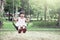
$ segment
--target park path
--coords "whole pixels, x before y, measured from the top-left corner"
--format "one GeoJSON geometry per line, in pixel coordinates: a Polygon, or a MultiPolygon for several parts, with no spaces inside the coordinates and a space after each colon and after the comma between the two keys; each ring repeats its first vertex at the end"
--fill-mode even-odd
{"type": "Polygon", "coordinates": [[[40,31],[28,31],[25,33],[18,34],[18,32],[16,31],[12,31],[14,32],[3,32],[6,33],[0,36],[0,40],[60,40],[60,34],[56,34],[53,32],[48,32],[42,31],[44,32],[40,31]]]}

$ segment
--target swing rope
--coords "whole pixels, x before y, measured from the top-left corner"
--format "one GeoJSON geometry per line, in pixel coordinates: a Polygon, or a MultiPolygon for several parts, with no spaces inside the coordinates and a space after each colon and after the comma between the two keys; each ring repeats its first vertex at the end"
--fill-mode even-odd
{"type": "MultiPolygon", "coordinates": [[[[16,29],[17,31],[18,29],[19,28],[15,25],[14,21],[14,17],[18,17],[15,15],[17,14],[13,15],[12,24],[13,24],[13,25],[16,29]]],[[[22,7],[20,10],[20,12],[25,12],[22,7]]],[[[13,14],[14,14],[14,0],[13,1],[13,14]]],[[[30,15],[30,11],[29,9],[29,13],[30,15]]],[[[27,25],[28,27],[29,22],[27,25]]]]}
{"type": "Polygon", "coordinates": [[[15,25],[14,20],[15,15],[14,14],[14,0],[13,1],[13,15],[12,22],[13,26],[17,29],[15,30],[18,30],[18,27],[15,25]]]}
{"type": "Polygon", "coordinates": [[[18,29],[18,28],[14,23],[13,21],[13,25],[16,29],[17,31],[18,29]]]}

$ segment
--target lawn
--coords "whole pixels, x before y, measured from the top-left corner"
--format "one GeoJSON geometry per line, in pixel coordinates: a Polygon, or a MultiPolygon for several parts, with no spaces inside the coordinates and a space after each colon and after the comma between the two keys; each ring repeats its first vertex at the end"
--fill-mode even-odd
{"type": "Polygon", "coordinates": [[[4,25],[3,25],[2,29],[5,29],[5,30],[0,31],[0,40],[60,40],[60,28],[39,28],[39,27],[32,27],[33,24],[31,23],[28,24],[27,29],[28,31],[25,34],[24,33],[18,34],[18,32],[16,30],[13,25],[12,22],[9,21],[7,21],[3,23],[4,25]],[[13,30],[12,32],[11,30],[13,30]],[[6,29],[7,29],[7,30],[6,29]]]}
{"type": "MultiPolygon", "coordinates": [[[[35,27],[31,26],[34,24],[31,22],[30,22],[27,27],[27,30],[34,30],[32,31],[36,30],[34,31],[44,30],[48,31],[49,30],[60,30],[60,28],[47,28],[35,27]]],[[[2,29],[11,30],[16,30],[13,25],[11,21],[6,21],[2,23],[4,24],[3,25],[2,29]]],[[[43,27],[43,26],[42,25],[42,27],[43,27]]]]}

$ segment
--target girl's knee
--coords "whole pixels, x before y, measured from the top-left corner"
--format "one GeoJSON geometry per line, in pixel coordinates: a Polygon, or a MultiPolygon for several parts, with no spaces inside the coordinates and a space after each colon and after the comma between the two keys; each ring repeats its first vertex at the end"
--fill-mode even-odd
{"type": "Polygon", "coordinates": [[[21,33],[22,32],[22,28],[21,26],[18,30],[18,33],[21,33]]]}
{"type": "Polygon", "coordinates": [[[22,30],[18,29],[18,33],[21,33],[22,30]]]}
{"type": "Polygon", "coordinates": [[[23,29],[23,33],[26,33],[27,30],[25,29],[27,28],[23,29]]]}
{"type": "Polygon", "coordinates": [[[23,27],[19,27],[18,29],[18,33],[22,33],[20,32],[26,33],[26,27],[24,25],[23,27]]]}

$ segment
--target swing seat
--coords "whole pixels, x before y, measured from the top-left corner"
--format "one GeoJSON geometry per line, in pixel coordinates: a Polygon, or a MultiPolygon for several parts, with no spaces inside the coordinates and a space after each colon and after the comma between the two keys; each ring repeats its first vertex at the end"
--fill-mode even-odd
{"type": "Polygon", "coordinates": [[[25,32],[26,34],[26,29],[23,29],[22,26],[20,30],[19,31],[18,28],[13,22],[13,25],[16,29],[17,31],[18,29],[18,33],[21,33],[22,30],[24,34],[25,32]]]}
{"type": "Polygon", "coordinates": [[[18,30],[18,28],[13,22],[13,26],[17,29],[15,30],[18,30]]]}

